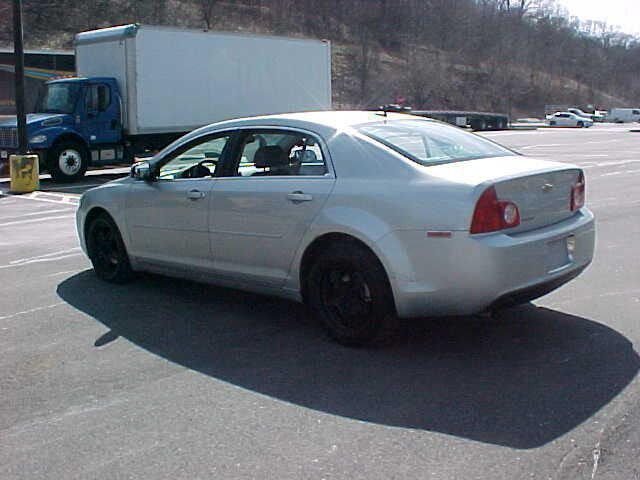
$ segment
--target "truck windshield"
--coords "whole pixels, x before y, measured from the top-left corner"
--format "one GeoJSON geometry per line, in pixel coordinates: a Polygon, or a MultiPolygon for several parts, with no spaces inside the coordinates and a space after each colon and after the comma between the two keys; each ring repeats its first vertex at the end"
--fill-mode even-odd
{"type": "Polygon", "coordinates": [[[38,113],[57,113],[70,114],[74,112],[76,103],[79,96],[81,86],[76,83],[53,83],[46,84],[42,93],[38,100],[35,111],[38,113]]]}
{"type": "Polygon", "coordinates": [[[414,161],[423,165],[429,165],[482,158],[517,155],[516,153],[481,137],[464,131],[459,128],[427,120],[407,119],[363,124],[356,127],[358,131],[381,143],[414,161]]]}

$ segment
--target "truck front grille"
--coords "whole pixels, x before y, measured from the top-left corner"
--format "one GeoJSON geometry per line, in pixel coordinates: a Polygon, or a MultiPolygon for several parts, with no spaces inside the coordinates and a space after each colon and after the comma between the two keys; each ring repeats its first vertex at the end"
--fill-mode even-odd
{"type": "Polygon", "coordinates": [[[17,148],[18,144],[17,132],[17,128],[0,128],[0,147],[11,148],[17,148]]]}

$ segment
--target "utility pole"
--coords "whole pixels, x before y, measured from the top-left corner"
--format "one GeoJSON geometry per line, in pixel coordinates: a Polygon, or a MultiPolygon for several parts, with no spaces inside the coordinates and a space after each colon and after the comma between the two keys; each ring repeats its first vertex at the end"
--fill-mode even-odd
{"type": "Polygon", "coordinates": [[[24,55],[23,40],[22,17],[22,0],[13,0],[13,22],[14,44],[15,82],[15,104],[17,120],[18,140],[18,153],[25,156],[28,148],[26,122],[25,95],[24,88],[24,55]]]}
{"type": "Polygon", "coordinates": [[[10,155],[9,161],[11,180],[10,191],[14,193],[27,193],[39,189],[39,160],[37,155],[27,155],[28,145],[26,122],[25,98],[24,85],[24,59],[21,0],[13,0],[14,57],[15,89],[15,104],[16,110],[18,142],[17,149],[18,155],[10,155]]]}

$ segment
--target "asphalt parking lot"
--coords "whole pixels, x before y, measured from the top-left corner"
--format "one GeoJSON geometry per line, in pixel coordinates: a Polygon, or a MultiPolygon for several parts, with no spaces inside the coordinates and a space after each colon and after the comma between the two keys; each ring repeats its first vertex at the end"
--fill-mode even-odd
{"type": "MultiPolygon", "coordinates": [[[[549,129],[495,132],[482,134],[528,155],[575,163],[586,169],[588,205],[597,216],[598,237],[595,263],[578,279],[530,305],[504,311],[494,317],[406,321],[399,343],[378,349],[347,349],[328,341],[300,304],[151,275],[121,287],[98,282],[78,245],[73,215],[82,190],[124,174],[127,170],[95,171],[79,185],[61,186],[42,179],[42,191],[20,196],[0,194],[0,479],[170,478],[295,479],[640,479],[640,356],[640,133],[629,133],[629,126],[603,124],[589,129],[549,129]]],[[[9,188],[0,178],[0,192],[9,188]]]]}

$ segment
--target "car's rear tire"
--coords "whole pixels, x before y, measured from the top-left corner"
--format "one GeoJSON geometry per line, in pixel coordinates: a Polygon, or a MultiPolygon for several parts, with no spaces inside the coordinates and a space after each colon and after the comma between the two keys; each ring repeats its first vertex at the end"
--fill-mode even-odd
{"type": "Polygon", "coordinates": [[[309,307],[314,315],[325,327],[330,337],[343,345],[357,346],[386,343],[395,338],[398,322],[391,287],[384,268],[378,259],[368,248],[354,241],[340,241],[332,244],[316,257],[306,280],[306,299],[309,307]]]}
{"type": "Polygon", "coordinates": [[[87,170],[89,163],[89,153],[86,147],[77,141],[70,140],[68,141],[63,141],[50,148],[47,154],[47,168],[54,181],[63,183],[67,183],[75,181],[83,177],[87,170]]]}
{"type": "Polygon", "coordinates": [[[88,254],[93,266],[95,272],[98,277],[107,282],[120,284],[128,281],[132,278],[133,274],[126,249],[117,225],[109,215],[102,213],[94,218],[88,226],[86,232],[86,242],[88,254]]]}

